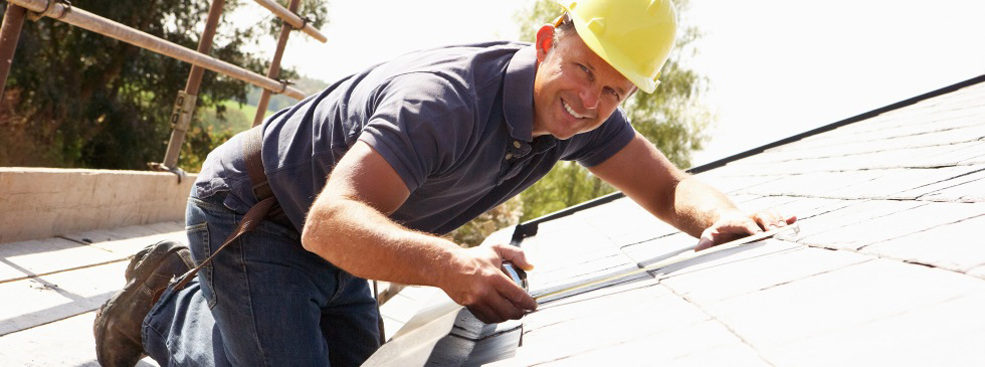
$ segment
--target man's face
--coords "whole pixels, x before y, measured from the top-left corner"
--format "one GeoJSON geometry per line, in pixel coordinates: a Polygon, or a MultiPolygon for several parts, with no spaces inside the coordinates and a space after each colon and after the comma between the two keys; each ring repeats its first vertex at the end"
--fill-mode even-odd
{"type": "Polygon", "coordinates": [[[550,45],[554,27],[545,26],[538,32],[537,47],[538,66],[534,86],[534,111],[533,136],[551,135],[559,139],[566,140],[577,134],[588,132],[598,128],[636,88],[632,83],[591,50],[576,33],[572,28],[562,33],[556,45],[550,45]]]}

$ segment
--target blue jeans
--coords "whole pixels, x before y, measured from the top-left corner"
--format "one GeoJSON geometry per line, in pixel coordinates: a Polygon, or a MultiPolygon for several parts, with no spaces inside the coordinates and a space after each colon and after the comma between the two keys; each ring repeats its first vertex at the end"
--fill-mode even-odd
{"type": "MultiPolygon", "coordinates": [[[[182,290],[167,289],[144,320],[142,337],[146,353],[163,366],[358,366],[379,347],[378,310],[367,281],[353,276],[301,247],[297,231],[265,220],[256,230],[242,236],[218,255],[182,290]]],[[[243,217],[222,205],[226,193],[219,193],[203,199],[190,198],[186,214],[187,230],[192,256],[198,264],[220,246],[243,217]]]]}

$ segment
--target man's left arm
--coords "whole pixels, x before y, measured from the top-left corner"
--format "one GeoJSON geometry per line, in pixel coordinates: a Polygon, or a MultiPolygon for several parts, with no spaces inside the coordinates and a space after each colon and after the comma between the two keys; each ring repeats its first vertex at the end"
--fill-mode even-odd
{"type": "Polygon", "coordinates": [[[796,217],[784,217],[773,211],[762,211],[750,214],[743,213],[721,192],[677,168],[651,143],[637,132],[632,141],[612,157],[589,169],[592,173],[617,188],[651,213],[681,230],[700,239],[695,249],[700,250],[752,234],[794,223],[796,217]]]}

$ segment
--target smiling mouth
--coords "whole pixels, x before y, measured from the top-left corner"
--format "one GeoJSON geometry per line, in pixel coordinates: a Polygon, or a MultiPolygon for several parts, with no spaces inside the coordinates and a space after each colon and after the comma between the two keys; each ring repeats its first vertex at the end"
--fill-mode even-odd
{"type": "Polygon", "coordinates": [[[569,105],[562,99],[561,98],[561,103],[565,111],[572,116],[578,119],[585,119],[590,117],[586,115],[581,115],[575,112],[573,108],[569,105]]]}

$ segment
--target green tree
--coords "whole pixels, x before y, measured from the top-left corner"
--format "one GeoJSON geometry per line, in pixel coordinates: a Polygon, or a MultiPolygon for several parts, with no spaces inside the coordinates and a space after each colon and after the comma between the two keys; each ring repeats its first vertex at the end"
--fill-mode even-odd
{"type": "MultiPolygon", "coordinates": [[[[6,137],[0,144],[0,165],[42,165],[52,167],[77,167],[127,169],[146,169],[145,163],[162,159],[170,131],[169,118],[176,93],[184,88],[191,65],[52,19],[25,23],[9,76],[4,101],[0,101],[0,135],[6,137]]],[[[93,13],[192,49],[196,49],[208,10],[210,1],[161,0],[148,7],[147,3],[106,0],[85,0],[73,4],[93,13]]],[[[224,17],[219,25],[212,52],[213,56],[263,74],[269,64],[244,51],[246,45],[255,45],[259,37],[274,37],[280,23],[271,17],[266,27],[237,27],[224,17]]],[[[222,102],[230,99],[245,102],[247,87],[245,83],[207,71],[202,79],[197,111],[214,110],[221,119],[225,111],[222,102]]],[[[228,137],[229,133],[210,130],[197,119],[193,121],[179,166],[194,171],[208,152],[228,137]]],[[[310,17],[315,27],[324,24],[328,13],[318,0],[303,0],[299,13],[310,17]]],[[[242,0],[226,0],[226,15],[248,1],[242,0]]]]}
{"type": "MultiPolygon", "coordinates": [[[[653,143],[678,167],[690,167],[691,152],[700,150],[707,138],[703,131],[712,121],[712,116],[700,102],[700,96],[706,89],[705,80],[695,72],[682,65],[682,57],[694,52],[693,42],[701,35],[696,27],[684,23],[686,17],[679,17],[680,21],[677,43],[669,59],[662,69],[661,84],[653,94],[635,93],[623,106],[634,128],[653,143]]],[[[588,170],[573,162],[560,162],[551,172],[521,195],[524,211],[521,220],[529,220],[615,191],[612,187],[592,175],[588,170]]],[[[564,10],[552,0],[537,0],[517,14],[517,22],[524,40],[531,42],[540,26],[550,23],[564,10]]],[[[679,15],[686,11],[687,0],[677,0],[679,15]]]]}
{"type": "Polygon", "coordinates": [[[473,247],[481,244],[488,235],[501,228],[518,224],[521,215],[523,211],[523,202],[519,201],[519,197],[515,197],[496,207],[482,214],[476,218],[455,230],[448,235],[451,240],[466,247],[473,247]]]}

